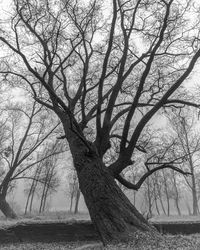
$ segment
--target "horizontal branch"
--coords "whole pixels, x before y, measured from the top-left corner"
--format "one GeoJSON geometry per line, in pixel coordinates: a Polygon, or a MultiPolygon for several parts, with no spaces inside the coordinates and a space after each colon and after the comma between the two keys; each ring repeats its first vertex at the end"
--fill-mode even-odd
{"type": "Polygon", "coordinates": [[[188,106],[191,106],[196,108],[200,108],[200,104],[195,103],[188,101],[181,100],[177,99],[169,99],[164,103],[169,104],[180,104],[188,106]]]}
{"type": "Polygon", "coordinates": [[[120,175],[116,175],[115,178],[123,185],[129,189],[138,190],[147,178],[155,172],[162,169],[167,169],[165,168],[171,169],[184,175],[191,175],[191,173],[190,172],[186,172],[179,168],[172,165],[163,164],[163,165],[156,167],[155,168],[150,170],[143,175],[136,184],[134,184],[130,182],[125,179],[120,175]]]}

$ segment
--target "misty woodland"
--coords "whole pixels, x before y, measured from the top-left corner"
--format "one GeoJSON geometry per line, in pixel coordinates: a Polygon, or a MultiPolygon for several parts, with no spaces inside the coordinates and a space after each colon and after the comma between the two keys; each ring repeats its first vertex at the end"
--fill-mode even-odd
{"type": "Polygon", "coordinates": [[[99,0],[11,0],[8,12],[3,13],[0,22],[0,93],[1,97],[0,108],[0,209],[7,218],[17,218],[18,214],[8,201],[7,197],[14,192],[23,180],[25,189],[20,189],[26,199],[23,211],[27,213],[32,211],[35,199],[39,199],[38,209],[40,213],[45,211],[50,195],[56,196],[60,182],[58,174],[68,176],[64,179],[68,184],[71,202],[70,209],[77,213],[79,198],[83,196],[92,221],[104,245],[114,241],[131,241],[137,232],[152,236],[156,240],[161,236],[147,219],[153,216],[158,215],[182,214],[199,215],[200,183],[200,122],[199,118],[200,96],[199,74],[200,70],[200,2],[193,0],[113,0],[107,1],[99,0]]]}

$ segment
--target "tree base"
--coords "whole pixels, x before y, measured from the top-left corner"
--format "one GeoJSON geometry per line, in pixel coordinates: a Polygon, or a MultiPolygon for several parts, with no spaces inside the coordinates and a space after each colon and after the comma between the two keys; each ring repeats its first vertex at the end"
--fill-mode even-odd
{"type": "Polygon", "coordinates": [[[17,215],[16,214],[10,206],[6,200],[7,199],[1,198],[0,201],[0,209],[2,213],[7,217],[5,218],[13,219],[17,219],[17,215]]]}
{"type": "Polygon", "coordinates": [[[96,228],[99,233],[102,240],[106,245],[109,242],[113,242],[130,241],[133,237],[137,231],[152,232],[158,234],[157,230],[153,226],[149,224],[128,199],[118,186],[115,181],[101,161],[97,160],[92,162],[91,162],[79,173],[78,173],[80,188],[82,192],[92,220],[96,228]]]}

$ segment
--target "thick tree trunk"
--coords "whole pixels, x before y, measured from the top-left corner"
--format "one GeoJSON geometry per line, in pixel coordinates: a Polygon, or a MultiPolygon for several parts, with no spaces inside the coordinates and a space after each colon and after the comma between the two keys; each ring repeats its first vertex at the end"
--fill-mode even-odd
{"type": "Polygon", "coordinates": [[[16,219],[17,217],[16,213],[15,213],[8,203],[4,197],[0,197],[0,209],[2,213],[6,216],[6,218],[12,219],[16,219]]]}
{"type": "Polygon", "coordinates": [[[78,175],[79,180],[80,188],[83,194],[85,201],[90,213],[91,218],[104,243],[113,240],[128,240],[131,238],[131,234],[138,230],[145,231],[155,230],[143,217],[131,203],[115,182],[113,177],[111,176],[106,168],[100,160],[96,160],[92,162],[87,164],[78,175]]]}
{"type": "Polygon", "coordinates": [[[92,220],[104,244],[110,241],[117,240],[115,241],[129,240],[133,240],[133,233],[138,230],[143,231],[156,232],[156,229],[147,222],[144,218],[131,203],[116,183],[113,176],[109,172],[98,155],[95,145],[85,139],[82,132],[72,120],[70,122],[69,116],[62,112],[58,112],[58,115],[62,121],[67,141],[68,141],[74,164],[78,177],[80,189],[83,195],[92,220]]]}

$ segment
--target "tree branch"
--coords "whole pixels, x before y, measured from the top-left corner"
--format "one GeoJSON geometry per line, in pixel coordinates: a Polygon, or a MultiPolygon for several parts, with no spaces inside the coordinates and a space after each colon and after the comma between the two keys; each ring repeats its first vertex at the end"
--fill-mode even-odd
{"type": "Polygon", "coordinates": [[[119,174],[115,176],[114,177],[123,185],[129,189],[138,190],[147,178],[155,172],[162,169],[167,169],[165,168],[171,169],[184,175],[191,175],[191,173],[190,172],[186,172],[179,168],[172,165],[167,164],[163,164],[163,165],[153,168],[155,169],[150,170],[144,174],[136,184],[134,184],[130,182],[125,179],[120,175],[119,174]]]}

